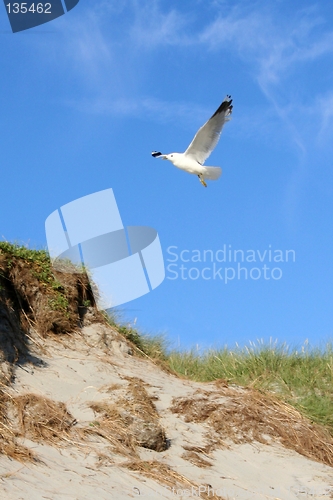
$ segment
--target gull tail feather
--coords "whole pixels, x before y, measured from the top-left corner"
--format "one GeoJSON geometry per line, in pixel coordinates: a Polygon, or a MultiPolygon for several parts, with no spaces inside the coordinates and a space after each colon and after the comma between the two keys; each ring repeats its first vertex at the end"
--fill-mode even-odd
{"type": "Polygon", "coordinates": [[[207,166],[206,168],[205,166],[205,172],[203,173],[203,177],[206,181],[206,179],[211,180],[216,180],[220,177],[222,173],[222,169],[219,167],[211,167],[207,166]]]}

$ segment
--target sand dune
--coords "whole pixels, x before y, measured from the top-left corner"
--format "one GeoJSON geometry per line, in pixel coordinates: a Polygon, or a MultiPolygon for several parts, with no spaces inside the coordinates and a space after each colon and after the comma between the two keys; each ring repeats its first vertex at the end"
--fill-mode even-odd
{"type": "MultiPolygon", "coordinates": [[[[40,363],[26,363],[16,367],[14,383],[5,389],[10,408],[12,432],[16,432],[18,444],[23,445],[33,452],[35,458],[28,461],[20,461],[0,454],[0,471],[2,499],[57,499],[166,498],[177,498],[270,499],[290,500],[307,498],[326,499],[333,497],[333,474],[330,466],[311,459],[283,445],[283,437],[279,437],[259,423],[232,429],[229,409],[235,407],[238,419],[242,417],[241,407],[236,403],[257,394],[223,383],[197,383],[182,379],[164,370],[148,359],[136,355],[128,342],[113,328],[105,324],[97,323],[85,327],[70,336],[59,338],[36,339],[29,347],[40,363]],[[63,403],[65,407],[58,407],[61,415],[58,421],[51,419],[57,412],[51,404],[63,403]],[[47,416],[48,407],[51,415],[47,416]]],[[[267,415],[272,407],[267,402],[267,415]]],[[[292,432],[297,434],[297,427],[292,432]]]]}

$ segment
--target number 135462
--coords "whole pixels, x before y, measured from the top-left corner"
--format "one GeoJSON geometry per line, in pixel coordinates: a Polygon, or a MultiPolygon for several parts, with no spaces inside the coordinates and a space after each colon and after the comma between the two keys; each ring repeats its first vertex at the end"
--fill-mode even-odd
{"type": "Polygon", "coordinates": [[[36,14],[34,13],[41,14],[51,14],[52,3],[33,3],[29,6],[30,5],[25,2],[22,3],[8,3],[6,6],[8,10],[8,14],[20,14],[31,13],[36,14]]]}

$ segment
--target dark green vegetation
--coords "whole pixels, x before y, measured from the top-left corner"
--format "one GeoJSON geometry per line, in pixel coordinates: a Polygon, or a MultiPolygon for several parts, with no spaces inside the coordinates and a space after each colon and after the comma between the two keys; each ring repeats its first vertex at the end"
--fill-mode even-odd
{"type": "MultiPolygon", "coordinates": [[[[5,242],[0,242],[0,383],[10,384],[13,374],[13,364],[30,361],[35,358],[30,354],[30,343],[49,335],[69,334],[82,325],[89,304],[95,305],[88,277],[84,269],[78,269],[64,262],[60,271],[53,269],[48,253],[43,250],[30,250],[25,247],[5,242]]],[[[95,308],[91,307],[90,315],[96,319],[103,317],[95,308]]]]}
{"type": "Polygon", "coordinates": [[[44,250],[31,250],[26,247],[6,242],[0,242],[0,292],[8,287],[8,282],[11,283],[14,292],[21,305],[21,301],[20,292],[24,291],[25,298],[29,303],[28,297],[40,293],[47,296],[47,303],[50,309],[56,311],[61,311],[67,319],[70,319],[70,296],[68,288],[71,285],[81,283],[83,295],[78,307],[89,307],[93,301],[89,283],[84,269],[79,269],[68,263],[64,262],[62,272],[55,271],[52,267],[50,258],[48,252],[44,250]],[[33,292],[29,291],[29,286],[33,286],[33,292]]]}
{"type": "MultiPolygon", "coordinates": [[[[48,253],[44,250],[31,250],[25,247],[7,242],[0,242],[0,253],[1,257],[0,266],[0,278],[10,280],[9,276],[16,267],[19,262],[27,264],[30,270],[31,278],[35,278],[38,282],[55,293],[49,293],[49,306],[55,310],[61,310],[68,316],[68,300],[64,292],[64,287],[55,276],[51,267],[51,262],[48,253]]],[[[4,289],[4,283],[1,288],[4,289]]]]}

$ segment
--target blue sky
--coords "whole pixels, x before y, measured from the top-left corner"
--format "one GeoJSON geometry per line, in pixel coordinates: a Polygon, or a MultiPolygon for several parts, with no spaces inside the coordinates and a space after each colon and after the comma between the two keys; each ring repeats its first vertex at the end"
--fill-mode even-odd
{"type": "Polygon", "coordinates": [[[167,269],[165,281],[151,293],[122,306],[122,317],[146,332],[165,333],[170,342],[181,347],[235,345],[272,337],[296,346],[308,338],[313,346],[332,339],[333,323],[333,235],[332,227],[333,195],[332,142],[333,122],[333,2],[290,1],[156,0],[82,0],[72,11],[48,24],[12,35],[4,7],[0,9],[0,135],[1,139],[0,238],[39,248],[46,247],[44,224],[46,217],[62,204],[112,186],[124,225],[147,225],[158,230],[167,268],[170,264],[169,246],[178,254],[177,265],[197,269],[198,279],[181,279],[167,269]],[[185,150],[199,127],[211,116],[227,93],[234,99],[233,119],[225,127],[218,145],[206,163],[223,167],[223,176],[203,189],[197,178],[149,156],[152,149],[166,153],[185,150]],[[208,262],[210,280],[201,278],[205,262],[181,262],[180,251],[212,251],[214,255],[224,247],[269,254],[267,250],[295,251],[295,259],[288,262],[245,262],[248,273],[255,267],[262,271],[260,278],[223,280],[213,274],[213,265],[237,269],[238,262],[208,262]],[[264,279],[262,266],[281,269],[275,272],[279,279],[264,279]]]}

